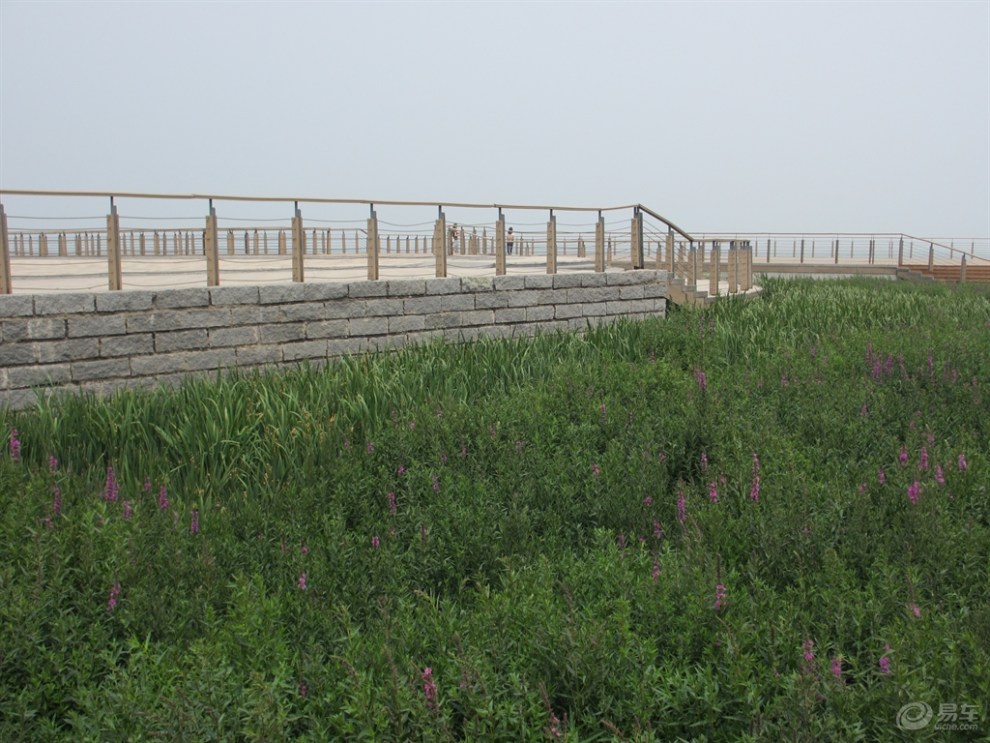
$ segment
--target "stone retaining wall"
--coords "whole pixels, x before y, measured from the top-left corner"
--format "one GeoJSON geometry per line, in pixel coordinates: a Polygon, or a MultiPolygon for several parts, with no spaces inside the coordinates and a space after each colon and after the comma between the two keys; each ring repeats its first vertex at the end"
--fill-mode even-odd
{"type": "Polygon", "coordinates": [[[120,388],[175,383],[192,374],[214,374],[222,369],[259,367],[392,349],[437,338],[455,342],[484,337],[514,337],[555,330],[578,330],[623,318],[665,316],[667,305],[667,271],[644,270],[627,272],[290,284],[120,292],[0,296],[0,404],[19,409],[32,404],[38,393],[90,390],[102,395],[120,388]]]}

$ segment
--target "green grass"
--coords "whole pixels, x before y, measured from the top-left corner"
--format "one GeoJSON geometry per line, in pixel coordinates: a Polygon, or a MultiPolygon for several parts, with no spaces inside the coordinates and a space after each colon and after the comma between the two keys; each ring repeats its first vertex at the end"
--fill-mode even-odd
{"type": "Polygon", "coordinates": [[[277,373],[234,374],[164,390],[45,402],[29,412],[0,412],[1,435],[17,429],[21,461],[0,454],[0,737],[4,740],[734,740],[939,740],[949,733],[930,726],[909,735],[894,720],[905,703],[954,704],[977,721],[959,739],[990,737],[990,499],[990,301],[986,292],[881,282],[770,280],[759,301],[730,301],[657,320],[523,340],[428,346],[277,373]],[[105,500],[108,466],[119,481],[118,500],[105,500]]]}

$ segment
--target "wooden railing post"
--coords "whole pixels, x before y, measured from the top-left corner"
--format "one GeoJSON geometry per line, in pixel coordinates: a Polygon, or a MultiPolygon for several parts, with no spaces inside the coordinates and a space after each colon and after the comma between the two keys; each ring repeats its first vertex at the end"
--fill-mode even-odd
{"type": "Polygon", "coordinates": [[[110,291],[118,291],[122,289],[122,277],[120,247],[119,215],[111,197],[111,210],[107,217],[107,245],[108,267],[108,286],[110,291]]]}
{"type": "Polygon", "coordinates": [[[686,269],[686,285],[688,289],[695,290],[697,286],[696,265],[697,249],[692,241],[688,251],[688,257],[686,269]]]}
{"type": "Polygon", "coordinates": [[[368,280],[379,280],[379,265],[380,243],[377,215],[372,204],[368,221],[368,239],[367,254],[368,280]]]}
{"type": "Polygon", "coordinates": [[[869,265],[873,265],[875,261],[875,239],[870,238],[869,247],[869,256],[868,261],[869,265]]]}
{"type": "Polygon", "coordinates": [[[753,275],[752,267],[753,265],[753,252],[752,247],[747,245],[744,249],[745,265],[745,291],[751,290],[753,283],[752,279],[753,275]]]}
{"type": "Polygon", "coordinates": [[[0,294],[12,294],[12,280],[10,268],[10,248],[7,218],[2,203],[0,203],[0,294]]]}
{"type": "Polygon", "coordinates": [[[727,255],[727,265],[728,293],[733,294],[737,292],[738,286],[738,271],[737,252],[731,243],[727,255]]]}
{"type": "Polygon", "coordinates": [[[219,286],[218,238],[216,213],[211,200],[209,206],[209,213],[206,219],[206,228],[204,236],[204,250],[207,267],[207,286],[219,286]]]}
{"type": "Polygon", "coordinates": [[[670,271],[671,278],[677,275],[674,258],[674,227],[667,227],[667,270],[670,271]]]}
{"type": "Polygon", "coordinates": [[[802,237],[800,245],[800,262],[802,265],[805,261],[805,241],[802,237]]]}
{"type": "Polygon", "coordinates": [[[720,270],[720,246],[713,246],[710,259],[709,284],[709,296],[718,296],[719,292],[720,270]]]}
{"type": "Polygon", "coordinates": [[[497,276],[501,276],[506,274],[506,261],[505,234],[505,218],[500,208],[496,225],[495,246],[496,256],[495,267],[497,276]]]}
{"type": "Polygon", "coordinates": [[[961,261],[960,266],[960,276],[959,283],[965,283],[966,279],[966,271],[967,261],[966,254],[962,253],[961,261]]]}
{"type": "Polygon", "coordinates": [[[634,210],[631,225],[631,263],[633,269],[642,269],[644,265],[643,232],[643,221],[642,214],[637,206],[634,210]]]}
{"type": "Polygon", "coordinates": [[[305,236],[301,212],[296,201],[296,203],[291,225],[292,239],[292,282],[300,283],[304,281],[304,270],[305,236]]]}
{"type": "Polygon", "coordinates": [[[68,257],[68,247],[67,238],[66,234],[63,232],[59,234],[58,245],[59,243],[59,257],[68,257]]]}
{"type": "Polygon", "coordinates": [[[438,208],[438,218],[435,224],[432,249],[435,255],[436,263],[435,274],[437,278],[443,278],[447,276],[447,263],[448,241],[451,236],[447,233],[445,216],[440,205],[438,208]]]}
{"type": "Polygon", "coordinates": [[[900,267],[903,265],[904,241],[903,235],[899,238],[898,257],[897,266],[900,267]]]}
{"type": "Polygon", "coordinates": [[[929,272],[933,272],[934,256],[934,247],[933,243],[930,243],[929,253],[928,258],[928,268],[929,272]]]}
{"type": "Polygon", "coordinates": [[[547,274],[556,274],[557,270],[557,256],[556,233],[556,218],[551,209],[547,227],[546,264],[546,270],[547,274]]]}
{"type": "Polygon", "coordinates": [[[595,272],[604,272],[605,268],[605,223],[601,211],[599,214],[595,229],[595,272]]]}

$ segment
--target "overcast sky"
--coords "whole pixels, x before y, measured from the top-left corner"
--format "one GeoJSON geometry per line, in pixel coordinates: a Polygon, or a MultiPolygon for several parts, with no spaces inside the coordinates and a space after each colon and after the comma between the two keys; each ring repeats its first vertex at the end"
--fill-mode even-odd
{"type": "Polygon", "coordinates": [[[691,231],[894,231],[927,236],[990,236],[990,2],[525,2],[59,2],[0,0],[0,187],[589,205],[642,203],[691,231]]]}

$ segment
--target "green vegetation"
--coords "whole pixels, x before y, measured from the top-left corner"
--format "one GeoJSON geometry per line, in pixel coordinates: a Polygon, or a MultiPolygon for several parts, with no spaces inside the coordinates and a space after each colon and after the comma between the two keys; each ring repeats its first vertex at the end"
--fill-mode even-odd
{"type": "Polygon", "coordinates": [[[990,410],[990,298],[983,292],[871,282],[767,281],[764,299],[673,313],[669,318],[520,341],[429,346],[287,372],[237,375],[103,400],[66,399],[0,419],[0,736],[1,740],[664,740],[940,740],[935,721],[909,734],[894,721],[904,704],[955,705],[960,738],[990,736],[990,410]]]}

